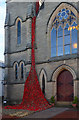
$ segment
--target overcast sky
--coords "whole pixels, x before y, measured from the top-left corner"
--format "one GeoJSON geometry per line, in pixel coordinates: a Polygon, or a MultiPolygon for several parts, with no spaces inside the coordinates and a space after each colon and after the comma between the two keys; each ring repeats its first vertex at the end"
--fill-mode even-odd
{"type": "Polygon", "coordinates": [[[6,12],[5,14],[6,8],[5,0],[0,0],[0,61],[4,61],[4,43],[5,45],[4,41],[5,37],[4,26],[5,20],[5,16],[6,12]]]}

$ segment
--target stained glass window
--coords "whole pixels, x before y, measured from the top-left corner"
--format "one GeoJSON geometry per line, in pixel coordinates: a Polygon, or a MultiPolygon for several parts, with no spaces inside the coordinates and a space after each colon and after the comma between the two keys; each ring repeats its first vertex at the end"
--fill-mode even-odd
{"type": "Polygon", "coordinates": [[[17,44],[21,44],[21,24],[20,19],[17,24],[17,44]]]}
{"type": "MultiPolygon", "coordinates": [[[[72,53],[77,53],[77,29],[73,28],[75,29],[72,29],[71,33],[72,31],[72,53]]],[[[72,26],[72,27],[76,26],[75,27],[78,25],[74,22],[72,26]]]]}
{"type": "Polygon", "coordinates": [[[70,31],[68,31],[69,25],[67,23],[64,29],[64,54],[70,54],[70,31]]]}
{"type": "Polygon", "coordinates": [[[51,57],[60,56],[68,54],[72,54],[77,53],[77,31],[76,27],[77,25],[76,23],[77,19],[75,15],[72,11],[67,8],[62,8],[64,9],[61,9],[55,17],[53,21],[53,23],[51,33],[51,57]]]}
{"type": "Polygon", "coordinates": [[[56,55],[56,29],[54,27],[51,32],[51,57],[55,57],[56,55]]]}
{"type": "Polygon", "coordinates": [[[58,56],[64,55],[63,54],[63,30],[61,26],[59,26],[58,31],[58,40],[57,38],[58,42],[58,56]]]}

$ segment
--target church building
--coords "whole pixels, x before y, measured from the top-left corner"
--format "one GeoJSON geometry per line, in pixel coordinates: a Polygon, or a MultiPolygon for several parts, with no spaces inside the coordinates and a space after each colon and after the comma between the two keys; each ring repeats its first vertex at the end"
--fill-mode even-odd
{"type": "MultiPolygon", "coordinates": [[[[35,39],[35,64],[40,86],[45,97],[48,101],[53,95],[56,103],[68,103],[70,104],[73,100],[76,95],[79,99],[79,54],[78,56],[79,50],[79,41],[78,43],[79,36],[79,32],[78,34],[79,27],[78,23],[79,19],[79,13],[78,2],[43,2],[41,6],[40,7],[39,12],[36,18],[35,39]]],[[[11,0],[7,0],[6,3],[6,9],[5,30],[5,81],[5,94],[4,98],[10,103],[20,103],[22,100],[24,88],[24,85],[29,73],[31,65],[31,34],[31,29],[32,19],[35,9],[35,3],[31,2],[12,2],[11,0]]]]}

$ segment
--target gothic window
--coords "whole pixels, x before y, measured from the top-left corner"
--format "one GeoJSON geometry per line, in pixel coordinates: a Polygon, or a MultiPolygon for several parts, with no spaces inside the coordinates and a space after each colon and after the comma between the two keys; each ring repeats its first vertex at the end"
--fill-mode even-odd
{"type": "Polygon", "coordinates": [[[69,25],[67,23],[64,29],[64,54],[70,54],[70,31],[68,31],[69,25]]]}
{"type": "Polygon", "coordinates": [[[59,25],[57,38],[58,42],[58,47],[57,45],[58,51],[58,56],[63,55],[63,30],[61,26],[60,27],[59,25]]]}
{"type": "Polygon", "coordinates": [[[23,80],[24,76],[23,70],[24,66],[23,68],[23,62],[21,65],[21,77],[23,80]]]}
{"type": "Polygon", "coordinates": [[[42,82],[42,91],[45,96],[45,78],[43,73],[42,82]]]}
{"type": "Polygon", "coordinates": [[[54,27],[51,32],[51,57],[57,56],[56,55],[56,29],[54,27]],[[53,34],[53,35],[52,36],[52,34],[53,34]],[[53,51],[53,52],[52,53],[52,51],[53,51]]]}
{"type": "Polygon", "coordinates": [[[18,20],[17,27],[17,44],[21,44],[21,22],[22,21],[18,20]]]}
{"type": "Polygon", "coordinates": [[[67,8],[62,8],[64,9],[61,9],[55,17],[52,23],[51,36],[51,57],[61,56],[64,55],[77,53],[77,28],[76,30],[77,26],[77,22],[76,24],[77,19],[75,15],[72,11],[67,8]]]}
{"type": "MultiPolygon", "coordinates": [[[[77,30],[76,29],[72,29],[71,33],[72,31],[72,53],[77,53],[77,36],[76,38],[77,34],[77,30]]],[[[74,22],[72,25],[72,27],[76,26],[78,25],[74,22]]]]}
{"type": "Polygon", "coordinates": [[[15,79],[18,79],[18,67],[16,63],[15,66],[15,79]]]}

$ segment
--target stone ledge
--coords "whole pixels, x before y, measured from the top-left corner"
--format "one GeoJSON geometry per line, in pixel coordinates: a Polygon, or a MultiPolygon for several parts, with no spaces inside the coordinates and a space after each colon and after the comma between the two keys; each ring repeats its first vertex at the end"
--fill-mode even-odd
{"type": "Polygon", "coordinates": [[[52,61],[55,62],[65,60],[72,59],[79,58],[79,55],[77,54],[70,54],[61,56],[52,57],[47,61],[52,62],[52,61]]]}

